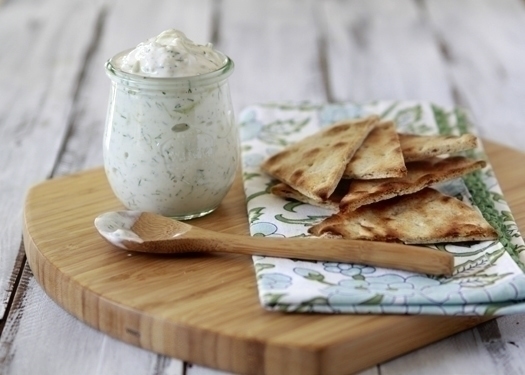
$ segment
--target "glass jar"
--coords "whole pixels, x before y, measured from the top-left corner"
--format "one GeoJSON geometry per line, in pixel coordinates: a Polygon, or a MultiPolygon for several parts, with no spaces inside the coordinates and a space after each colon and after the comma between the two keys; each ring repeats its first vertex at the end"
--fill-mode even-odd
{"type": "Polygon", "coordinates": [[[105,171],[110,185],[117,198],[129,209],[152,212],[182,220],[203,216],[215,210],[228,192],[234,180],[239,158],[239,142],[229,90],[228,79],[234,69],[234,62],[225,56],[225,64],[216,71],[188,77],[162,78],[141,76],[124,72],[116,67],[115,60],[130,51],[125,51],[106,62],[106,72],[112,82],[104,135],[103,154],[105,171]]]}

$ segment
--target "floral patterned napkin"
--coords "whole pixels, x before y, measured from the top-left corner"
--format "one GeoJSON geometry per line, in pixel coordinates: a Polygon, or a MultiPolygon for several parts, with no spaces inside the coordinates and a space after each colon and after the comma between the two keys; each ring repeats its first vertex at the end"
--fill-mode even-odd
{"type": "MultiPolygon", "coordinates": [[[[438,245],[438,249],[455,254],[455,271],[453,277],[438,277],[356,264],[306,261],[268,257],[253,257],[260,300],[265,309],[288,312],[419,314],[450,315],[500,315],[525,312],[525,245],[496,179],[490,164],[485,169],[437,187],[439,190],[469,203],[478,208],[499,234],[499,241],[438,245]]],[[[421,134],[449,134],[476,133],[469,116],[459,108],[446,109],[426,102],[404,102],[381,101],[362,105],[348,103],[319,105],[304,103],[295,104],[279,103],[248,107],[240,114],[244,187],[247,198],[247,206],[251,236],[308,237],[307,228],[333,213],[329,210],[283,199],[270,194],[271,179],[261,171],[259,166],[264,159],[286,146],[338,120],[376,114],[395,121],[399,131],[421,134]]],[[[487,158],[481,146],[465,154],[474,158],[487,158]]]]}

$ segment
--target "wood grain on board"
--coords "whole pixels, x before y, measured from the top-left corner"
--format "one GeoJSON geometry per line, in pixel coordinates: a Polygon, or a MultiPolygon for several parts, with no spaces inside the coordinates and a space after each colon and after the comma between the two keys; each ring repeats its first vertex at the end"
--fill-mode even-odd
{"type": "MultiPolygon", "coordinates": [[[[111,192],[102,169],[95,169],[40,183],[31,189],[26,199],[24,239],[28,261],[37,280],[53,299],[76,317],[99,330],[126,342],[164,354],[195,363],[238,373],[285,374],[291,373],[312,374],[316,373],[343,374],[361,370],[478,324],[487,319],[472,317],[348,315],[286,314],[265,311],[259,304],[251,257],[236,255],[190,255],[177,257],[129,253],[112,247],[99,236],[92,224],[95,217],[104,211],[123,209],[111,192]]],[[[525,176],[514,173],[521,163],[523,154],[485,141],[487,152],[520,228],[525,228],[525,194],[521,188],[525,182],[525,176]]],[[[249,235],[242,183],[239,178],[219,209],[211,215],[191,222],[206,229],[249,235]]]]}

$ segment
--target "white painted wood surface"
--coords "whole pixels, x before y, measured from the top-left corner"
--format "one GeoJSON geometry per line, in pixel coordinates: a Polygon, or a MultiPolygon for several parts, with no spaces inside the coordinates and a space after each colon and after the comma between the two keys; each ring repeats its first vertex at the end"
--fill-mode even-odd
{"type": "MultiPolygon", "coordinates": [[[[76,320],[51,301],[33,279],[25,261],[21,239],[21,216],[25,192],[30,185],[49,177],[73,172],[102,164],[101,143],[109,86],[102,63],[111,55],[169,27],[180,28],[198,42],[212,41],[236,61],[236,70],[230,82],[236,112],[250,104],[271,101],[366,101],[378,99],[413,99],[428,100],[444,105],[462,105],[471,110],[482,136],[525,152],[525,2],[521,0],[399,0],[394,2],[377,0],[226,0],[216,1],[152,0],[147,2],[115,0],[0,0],[0,374],[170,374],[212,375],[224,372],[183,363],[116,341],[76,320]]],[[[498,319],[365,371],[361,374],[525,374],[525,320],[523,316],[511,316],[498,319]]]]}

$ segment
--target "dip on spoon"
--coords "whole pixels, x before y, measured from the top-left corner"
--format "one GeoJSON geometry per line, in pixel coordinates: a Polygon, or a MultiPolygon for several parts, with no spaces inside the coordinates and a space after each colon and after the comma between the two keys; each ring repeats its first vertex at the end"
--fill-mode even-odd
{"type": "Polygon", "coordinates": [[[95,219],[95,226],[99,232],[108,242],[122,249],[148,253],[221,252],[312,260],[357,263],[381,267],[398,269],[435,275],[451,275],[454,267],[454,257],[449,253],[424,247],[409,246],[404,244],[340,239],[256,237],[216,232],[204,229],[156,214],[137,211],[106,212],[95,219]]]}

